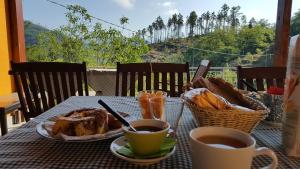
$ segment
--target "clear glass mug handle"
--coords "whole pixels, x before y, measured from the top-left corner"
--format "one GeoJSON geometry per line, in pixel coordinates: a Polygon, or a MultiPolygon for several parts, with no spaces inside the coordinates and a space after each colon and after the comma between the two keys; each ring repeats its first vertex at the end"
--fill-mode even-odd
{"type": "Polygon", "coordinates": [[[272,161],[272,163],[271,164],[267,166],[262,168],[263,169],[276,169],[278,165],[278,160],[276,154],[271,149],[264,147],[259,147],[261,148],[257,148],[255,151],[254,157],[256,156],[265,155],[271,157],[272,161]]]}

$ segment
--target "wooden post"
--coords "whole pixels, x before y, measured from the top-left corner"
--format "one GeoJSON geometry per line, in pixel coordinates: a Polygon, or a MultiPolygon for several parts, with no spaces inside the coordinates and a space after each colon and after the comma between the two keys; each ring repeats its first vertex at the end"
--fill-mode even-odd
{"type": "Polygon", "coordinates": [[[273,62],[274,66],[286,66],[287,62],[288,52],[289,41],[290,27],[291,14],[292,0],[278,0],[277,17],[276,25],[275,40],[275,55],[273,58],[273,62]]]}
{"type": "Polygon", "coordinates": [[[12,78],[7,74],[10,69],[10,60],[14,60],[16,62],[26,61],[25,52],[24,28],[24,24],[22,6],[22,0],[0,0],[0,78],[0,95],[6,95],[14,91],[13,86],[13,82],[12,78]]]}
{"type": "Polygon", "coordinates": [[[22,0],[8,0],[9,14],[10,31],[11,45],[12,54],[10,59],[16,62],[25,62],[26,60],[25,41],[24,24],[23,13],[22,4],[22,0]]]}

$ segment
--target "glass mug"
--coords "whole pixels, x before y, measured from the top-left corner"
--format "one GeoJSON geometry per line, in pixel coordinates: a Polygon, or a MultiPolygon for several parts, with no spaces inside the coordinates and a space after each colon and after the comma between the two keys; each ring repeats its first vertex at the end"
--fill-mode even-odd
{"type": "Polygon", "coordinates": [[[143,119],[156,119],[165,121],[166,120],[165,113],[165,105],[167,94],[166,92],[160,91],[153,91],[147,90],[149,91],[140,91],[138,96],[138,100],[141,110],[141,114],[143,119]]]}

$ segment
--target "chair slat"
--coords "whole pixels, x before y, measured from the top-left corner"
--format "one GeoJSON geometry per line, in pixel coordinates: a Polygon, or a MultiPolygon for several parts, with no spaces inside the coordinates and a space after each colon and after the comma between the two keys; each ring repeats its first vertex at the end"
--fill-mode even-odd
{"type": "Polygon", "coordinates": [[[81,72],[83,76],[83,82],[84,86],[85,96],[89,96],[88,85],[87,78],[87,74],[86,70],[87,70],[86,66],[86,62],[83,62],[81,66],[82,66],[81,72]]]}
{"type": "Polygon", "coordinates": [[[68,86],[66,76],[66,72],[60,72],[61,83],[62,87],[63,91],[62,89],[63,95],[63,100],[65,100],[70,97],[68,89],[68,86]]]}
{"type": "Polygon", "coordinates": [[[122,87],[122,91],[121,95],[123,96],[127,96],[127,82],[128,84],[127,76],[128,72],[122,72],[122,84],[123,82],[122,87]]]}
{"type": "Polygon", "coordinates": [[[119,63],[118,61],[117,66],[116,79],[115,94],[117,96],[119,96],[119,92],[120,88],[119,89],[120,83],[119,84],[120,79],[119,81],[120,77],[119,67],[119,63]]]}
{"type": "Polygon", "coordinates": [[[58,72],[52,72],[51,74],[53,78],[54,88],[55,94],[55,98],[58,104],[59,103],[62,101],[61,95],[59,82],[58,77],[58,72]]]}
{"type": "Polygon", "coordinates": [[[38,95],[39,91],[38,86],[37,88],[37,83],[34,77],[34,73],[32,72],[28,72],[27,75],[28,73],[28,77],[30,84],[30,90],[33,97],[33,98],[35,105],[36,110],[38,113],[42,113],[43,112],[41,107],[41,103],[38,95]]]}
{"type": "Polygon", "coordinates": [[[162,74],[162,89],[163,91],[167,91],[167,74],[168,73],[164,72],[162,74]]]}
{"type": "Polygon", "coordinates": [[[284,88],[284,79],[279,78],[281,79],[276,79],[276,86],[282,88],[284,88]]]}
{"type": "Polygon", "coordinates": [[[178,73],[178,90],[179,94],[182,93],[183,93],[183,73],[178,73]]]}
{"type": "Polygon", "coordinates": [[[23,90],[24,90],[26,102],[28,106],[29,111],[32,112],[36,112],[36,110],[32,102],[33,98],[32,99],[31,95],[28,82],[27,81],[26,74],[24,72],[20,72],[20,77],[22,85],[23,90]]]}
{"type": "MultiPolygon", "coordinates": [[[[246,78],[246,82],[250,85],[255,88],[254,84],[253,79],[246,78]]],[[[247,87],[247,90],[251,90],[251,88],[247,87]]]]}
{"type": "Polygon", "coordinates": [[[258,78],[257,80],[256,78],[257,90],[260,91],[264,91],[264,84],[263,79],[258,78]]]}
{"type": "Polygon", "coordinates": [[[146,72],[146,90],[151,90],[151,72],[146,72]]]}
{"type": "Polygon", "coordinates": [[[36,72],[37,81],[39,88],[40,93],[43,106],[43,111],[45,111],[49,109],[48,103],[46,95],[45,86],[43,80],[42,76],[43,78],[42,72],[36,72]]]}
{"type": "Polygon", "coordinates": [[[55,94],[52,87],[53,87],[51,81],[50,77],[50,73],[48,72],[44,72],[45,79],[47,91],[48,97],[49,107],[53,107],[55,104],[55,94]]]}
{"type": "Polygon", "coordinates": [[[175,73],[174,72],[170,72],[170,95],[171,97],[175,97],[176,96],[175,87],[175,73]]]}
{"type": "Polygon", "coordinates": [[[75,86],[74,83],[75,85],[74,76],[74,72],[68,72],[69,85],[70,93],[71,96],[75,96],[76,94],[75,86]]]}
{"type": "Polygon", "coordinates": [[[273,86],[274,82],[274,80],[269,78],[266,79],[267,83],[267,88],[271,88],[269,87],[273,86]]]}
{"type": "MultiPolygon", "coordinates": [[[[27,112],[27,105],[25,99],[26,101],[24,94],[22,90],[22,88],[21,84],[22,84],[19,74],[20,73],[9,71],[9,74],[12,75],[13,75],[15,83],[16,91],[17,91],[21,106],[21,108],[22,112],[27,112]]],[[[26,121],[29,121],[30,119],[30,117],[28,113],[23,113],[24,115],[24,119],[25,117],[26,121]]]]}
{"type": "MultiPolygon", "coordinates": [[[[246,86],[241,82],[239,80],[238,84],[238,88],[243,90],[247,90],[246,86]]],[[[243,80],[244,80],[244,79],[243,78],[243,80]]]]}
{"type": "Polygon", "coordinates": [[[130,72],[130,96],[135,96],[135,72],[130,72]]]}
{"type": "Polygon", "coordinates": [[[143,72],[138,72],[138,91],[143,91],[143,87],[144,81],[143,76],[143,72]]]}
{"type": "Polygon", "coordinates": [[[82,72],[76,72],[77,84],[78,94],[79,96],[83,96],[83,88],[82,84],[83,86],[82,72]]]}
{"type": "Polygon", "coordinates": [[[154,90],[159,90],[159,73],[158,72],[154,72],[154,90]]]}

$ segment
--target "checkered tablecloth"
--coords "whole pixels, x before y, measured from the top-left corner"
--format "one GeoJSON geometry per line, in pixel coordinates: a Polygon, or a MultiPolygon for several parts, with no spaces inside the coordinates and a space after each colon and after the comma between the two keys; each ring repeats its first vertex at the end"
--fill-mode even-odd
{"type": "MultiPolygon", "coordinates": [[[[75,109],[87,107],[100,107],[97,103],[98,99],[101,98],[116,110],[131,113],[127,120],[132,120],[140,118],[138,102],[132,97],[72,97],[67,100],[25,124],[20,128],[15,130],[0,138],[0,167],[5,169],[12,168],[68,168],[72,169],[81,168],[85,169],[92,168],[142,168],[146,167],[137,166],[117,158],[110,152],[109,147],[111,143],[114,139],[85,143],[71,143],[57,142],[43,138],[36,133],[35,126],[39,123],[51,117],[68,112],[75,109]]],[[[175,154],[169,158],[157,164],[145,168],[152,168],[191,169],[191,162],[189,146],[188,142],[189,138],[188,134],[190,130],[196,127],[189,109],[184,109],[183,116],[178,129],[178,142],[175,154]]],[[[300,159],[295,159],[285,156],[281,144],[281,132],[279,128],[269,127],[262,123],[252,134],[257,141],[258,146],[264,146],[273,149],[276,153],[279,159],[279,168],[300,168],[300,159]]],[[[178,110],[178,100],[175,98],[168,98],[166,105],[166,110],[167,120],[172,123],[176,118],[173,113],[178,110]]],[[[254,159],[253,168],[260,168],[270,163],[270,158],[261,156],[254,159]]]]}

